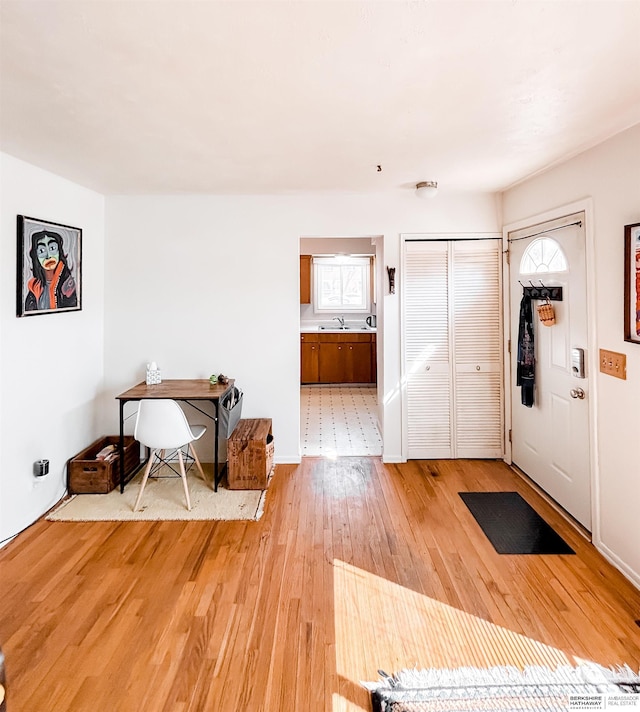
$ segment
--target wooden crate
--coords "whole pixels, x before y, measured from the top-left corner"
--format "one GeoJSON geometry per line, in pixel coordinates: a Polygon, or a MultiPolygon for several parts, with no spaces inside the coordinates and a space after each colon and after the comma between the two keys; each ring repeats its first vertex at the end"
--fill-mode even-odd
{"type": "MultiPolygon", "coordinates": [[[[106,436],[97,440],[73,458],[68,463],[68,488],[70,494],[105,494],[113,490],[119,483],[119,456],[111,461],[96,460],[94,456],[107,445],[112,444],[119,445],[119,436],[106,436]]],[[[140,444],[131,436],[124,436],[124,470],[126,479],[140,463],[140,444]]]]}
{"type": "Polygon", "coordinates": [[[241,419],[229,439],[227,447],[228,462],[227,479],[229,489],[266,489],[273,468],[274,456],[274,445],[271,419],[241,419]]]}

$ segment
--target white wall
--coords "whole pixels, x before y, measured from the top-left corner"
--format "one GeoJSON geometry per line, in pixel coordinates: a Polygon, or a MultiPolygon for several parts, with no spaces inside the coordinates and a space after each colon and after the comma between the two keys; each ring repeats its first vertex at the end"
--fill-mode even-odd
{"type": "Polygon", "coordinates": [[[596,373],[598,398],[596,438],[599,455],[594,544],[640,586],[640,531],[638,523],[638,506],[640,502],[640,463],[638,444],[640,433],[640,346],[623,341],[623,232],[625,224],[640,222],[640,180],[637,167],[640,163],[640,124],[588,151],[507,191],[503,196],[504,222],[508,224],[589,197],[593,199],[595,246],[595,284],[597,307],[593,318],[598,340],[597,347],[621,352],[627,355],[627,381],[596,373]]]}
{"type": "Polygon", "coordinates": [[[101,391],[103,371],[104,197],[7,155],[0,154],[1,189],[0,194],[0,233],[2,242],[0,332],[0,540],[6,539],[37,519],[62,496],[66,488],[66,461],[100,435],[103,428],[96,398],[101,391]],[[16,318],[17,214],[79,227],[83,230],[82,258],[82,311],[16,318]],[[50,459],[50,475],[36,479],[33,474],[33,463],[40,458],[50,459]]]}
{"type": "MultiPolygon", "coordinates": [[[[145,362],[154,359],[166,378],[204,378],[218,371],[235,378],[245,393],[243,417],[272,417],[277,462],[299,462],[299,237],[383,235],[382,265],[396,266],[398,284],[402,279],[400,260],[400,232],[494,232],[500,228],[499,204],[494,196],[485,194],[447,194],[445,186],[435,200],[426,202],[416,199],[412,190],[391,195],[259,196],[107,197],[105,360],[106,391],[103,406],[110,419],[110,429],[117,433],[117,394],[143,378],[145,362]]],[[[401,411],[399,399],[400,357],[399,294],[389,295],[385,284],[382,305],[378,304],[378,339],[382,341],[381,386],[386,400],[383,413],[386,461],[401,460],[401,411]]],[[[203,442],[199,453],[210,462],[211,440],[203,442]]],[[[128,433],[133,428],[133,417],[127,423],[128,433]]]]}
{"type": "Polygon", "coordinates": [[[375,254],[375,246],[372,241],[372,237],[354,237],[350,238],[334,237],[305,238],[300,238],[300,254],[314,255],[333,254],[351,254],[356,255],[375,254]]]}

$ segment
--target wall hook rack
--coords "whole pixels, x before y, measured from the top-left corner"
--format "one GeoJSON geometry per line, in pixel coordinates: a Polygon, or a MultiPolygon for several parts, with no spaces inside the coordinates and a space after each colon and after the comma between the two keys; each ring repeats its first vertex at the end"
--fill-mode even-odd
{"type": "Polygon", "coordinates": [[[534,300],[563,301],[563,287],[548,287],[541,283],[541,286],[534,286],[532,282],[528,282],[532,285],[528,287],[524,285],[519,280],[519,283],[523,288],[524,295],[534,300]]]}
{"type": "Polygon", "coordinates": [[[387,266],[387,270],[389,283],[389,293],[394,295],[395,291],[395,278],[396,268],[387,266]]]}

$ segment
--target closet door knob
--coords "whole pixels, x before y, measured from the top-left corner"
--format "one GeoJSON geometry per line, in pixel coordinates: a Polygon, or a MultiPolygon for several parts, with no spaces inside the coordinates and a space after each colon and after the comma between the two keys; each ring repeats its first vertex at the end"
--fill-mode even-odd
{"type": "Polygon", "coordinates": [[[430,370],[430,366],[428,364],[425,368],[426,371],[429,371],[430,370]]]}
{"type": "Polygon", "coordinates": [[[477,371],[480,371],[481,369],[480,365],[477,365],[476,368],[477,371]]]}

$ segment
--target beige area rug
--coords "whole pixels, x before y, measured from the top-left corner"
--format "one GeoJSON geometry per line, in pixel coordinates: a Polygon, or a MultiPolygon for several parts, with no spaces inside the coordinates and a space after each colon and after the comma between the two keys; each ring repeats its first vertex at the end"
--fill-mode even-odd
{"type": "Polygon", "coordinates": [[[74,495],[64,501],[45,517],[50,521],[145,521],[168,520],[235,520],[258,521],[262,516],[267,490],[229,490],[220,485],[215,493],[192,469],[187,476],[192,509],[187,511],[182,480],[178,477],[149,479],[145,488],[139,512],[133,512],[133,506],[138,495],[142,473],[138,473],[126,486],[123,494],[118,487],[109,494],[86,494],[74,495]]]}

